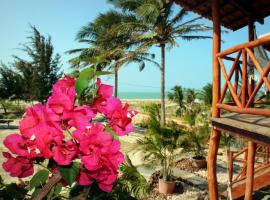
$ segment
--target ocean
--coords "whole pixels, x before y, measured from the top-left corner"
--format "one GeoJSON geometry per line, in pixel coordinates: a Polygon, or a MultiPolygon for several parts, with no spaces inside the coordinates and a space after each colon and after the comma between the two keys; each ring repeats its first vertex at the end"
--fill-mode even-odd
{"type": "Polygon", "coordinates": [[[119,92],[118,97],[122,99],[160,99],[160,93],[158,92],[119,92]]]}

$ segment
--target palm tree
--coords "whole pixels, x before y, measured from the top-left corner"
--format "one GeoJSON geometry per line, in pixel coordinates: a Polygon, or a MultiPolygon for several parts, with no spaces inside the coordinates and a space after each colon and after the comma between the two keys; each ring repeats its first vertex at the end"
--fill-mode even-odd
{"type": "Polygon", "coordinates": [[[176,110],[176,114],[181,114],[182,112],[183,104],[184,96],[182,87],[178,85],[174,86],[171,90],[173,91],[169,91],[167,95],[168,99],[176,103],[177,103],[179,108],[176,110]]]}
{"type": "Polygon", "coordinates": [[[176,14],[173,8],[173,1],[165,0],[131,0],[127,1],[123,0],[108,0],[118,8],[131,15],[136,16],[133,21],[122,23],[117,32],[118,36],[121,33],[125,35],[130,34],[133,39],[138,41],[139,46],[147,49],[153,46],[158,46],[161,51],[161,120],[161,124],[165,125],[166,121],[165,116],[165,48],[171,48],[178,45],[177,39],[179,38],[188,41],[196,39],[201,39],[212,38],[207,36],[198,35],[198,32],[202,32],[210,30],[211,28],[196,21],[201,18],[196,18],[189,20],[184,20],[184,17],[189,13],[185,10],[177,6],[179,9],[176,14]]]}
{"type": "Polygon", "coordinates": [[[200,93],[199,92],[200,96],[205,104],[211,106],[212,104],[212,89],[213,87],[211,83],[207,83],[202,89],[200,93]]]}
{"type": "Polygon", "coordinates": [[[173,92],[168,92],[167,97],[168,95],[168,99],[172,101],[177,102],[178,106],[181,107],[182,107],[183,103],[184,96],[183,94],[183,90],[181,86],[177,85],[175,86],[171,89],[172,91],[173,92]]]}
{"type": "Polygon", "coordinates": [[[134,62],[139,64],[139,70],[142,71],[145,67],[145,62],[151,62],[159,66],[154,60],[154,54],[150,54],[145,52],[144,48],[139,48],[135,50],[131,50],[132,42],[128,35],[115,36],[112,32],[114,30],[113,27],[118,26],[126,21],[130,21],[134,20],[134,16],[125,14],[118,11],[111,10],[103,14],[100,14],[94,21],[83,27],[81,29],[77,34],[76,38],[80,43],[85,43],[91,47],[86,48],[76,49],[68,51],[68,53],[78,53],[80,55],[70,60],[73,64],[75,66],[83,67],[90,64],[94,64],[97,70],[101,70],[107,68],[114,71],[115,88],[114,95],[117,98],[118,90],[118,72],[121,67],[130,63],[134,62]]]}
{"type": "Polygon", "coordinates": [[[195,102],[197,94],[196,94],[195,90],[191,89],[187,89],[185,96],[186,103],[189,104],[193,104],[195,102]]]}

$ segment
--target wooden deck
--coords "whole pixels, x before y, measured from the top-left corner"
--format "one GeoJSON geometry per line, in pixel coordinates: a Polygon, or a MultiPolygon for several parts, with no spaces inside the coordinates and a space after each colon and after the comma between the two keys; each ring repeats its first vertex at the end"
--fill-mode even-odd
{"type": "Polygon", "coordinates": [[[270,117],[261,116],[257,115],[243,114],[234,113],[230,113],[230,114],[223,115],[219,118],[212,118],[212,122],[213,128],[218,129],[218,130],[228,132],[229,134],[239,136],[245,139],[250,140],[263,145],[270,146],[270,117]]]}

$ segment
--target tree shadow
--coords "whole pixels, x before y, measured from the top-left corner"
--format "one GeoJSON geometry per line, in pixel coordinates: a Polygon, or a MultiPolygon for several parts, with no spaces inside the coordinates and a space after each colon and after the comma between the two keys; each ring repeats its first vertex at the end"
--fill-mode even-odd
{"type": "Polygon", "coordinates": [[[10,126],[6,125],[0,125],[0,130],[11,129],[18,129],[18,126],[16,125],[8,125],[10,126]]]}

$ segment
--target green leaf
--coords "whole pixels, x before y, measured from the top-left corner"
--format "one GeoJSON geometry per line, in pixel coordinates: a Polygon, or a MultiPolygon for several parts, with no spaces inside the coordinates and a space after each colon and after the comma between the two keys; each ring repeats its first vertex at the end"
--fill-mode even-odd
{"type": "Polygon", "coordinates": [[[30,183],[30,190],[34,188],[36,188],[40,186],[45,183],[49,176],[49,171],[45,169],[39,171],[31,178],[30,183]]]}
{"type": "Polygon", "coordinates": [[[58,196],[60,193],[62,189],[62,185],[63,184],[59,183],[55,186],[54,191],[54,196],[58,196]]]}
{"type": "Polygon", "coordinates": [[[88,81],[84,79],[78,78],[75,83],[75,85],[76,91],[78,96],[80,96],[84,90],[88,87],[88,81]]]}
{"type": "Polygon", "coordinates": [[[81,79],[90,80],[95,76],[95,70],[92,68],[89,67],[84,69],[80,72],[80,74],[79,78],[81,79]]]}
{"type": "Polygon", "coordinates": [[[107,126],[106,125],[105,130],[112,135],[115,140],[119,140],[119,137],[116,132],[115,132],[109,127],[107,126]]]}
{"type": "Polygon", "coordinates": [[[74,162],[73,162],[71,166],[65,167],[61,167],[59,166],[58,168],[60,172],[60,173],[66,182],[71,186],[75,180],[79,173],[80,165],[80,163],[74,162]]]}

